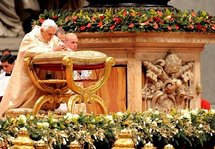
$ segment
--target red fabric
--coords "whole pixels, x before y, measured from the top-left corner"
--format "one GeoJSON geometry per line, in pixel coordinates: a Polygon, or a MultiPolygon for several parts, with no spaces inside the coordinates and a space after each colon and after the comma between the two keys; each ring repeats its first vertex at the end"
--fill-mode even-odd
{"type": "Polygon", "coordinates": [[[201,99],[201,108],[204,109],[210,110],[211,108],[210,102],[209,101],[205,99],[201,99]]]}
{"type": "MultiPolygon", "coordinates": [[[[66,67],[67,66],[65,66],[61,64],[37,64],[35,65],[34,66],[34,67],[39,68],[45,70],[60,71],[64,71],[66,67]]],[[[89,70],[100,69],[105,67],[105,63],[100,63],[102,64],[90,65],[73,65],[73,70],[89,70]]]]}

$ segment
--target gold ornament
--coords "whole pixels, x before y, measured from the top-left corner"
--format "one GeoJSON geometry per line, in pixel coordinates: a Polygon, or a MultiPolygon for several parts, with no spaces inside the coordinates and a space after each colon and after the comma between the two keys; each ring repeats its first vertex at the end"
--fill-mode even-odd
{"type": "Polygon", "coordinates": [[[123,149],[121,148],[126,149],[135,149],[134,146],[135,146],[133,141],[132,138],[131,130],[125,129],[123,130],[122,130],[118,136],[119,137],[114,144],[114,147],[111,149],[123,149]]]}
{"type": "Polygon", "coordinates": [[[143,149],[156,149],[156,147],[154,147],[154,145],[150,142],[148,142],[148,143],[144,145],[143,149]]]}
{"type": "Polygon", "coordinates": [[[38,149],[48,149],[48,145],[43,141],[36,141],[35,144],[35,148],[38,149]]]}
{"type": "Polygon", "coordinates": [[[76,140],[72,142],[71,142],[69,146],[70,149],[81,149],[81,147],[80,143],[76,140]]]}
{"type": "Polygon", "coordinates": [[[18,134],[17,138],[13,141],[12,141],[14,145],[10,148],[12,149],[34,149],[34,145],[33,140],[31,140],[29,136],[26,128],[21,128],[18,133],[18,134]]]}
{"type": "Polygon", "coordinates": [[[164,149],[174,149],[173,145],[169,144],[168,144],[164,146],[164,149]]]}

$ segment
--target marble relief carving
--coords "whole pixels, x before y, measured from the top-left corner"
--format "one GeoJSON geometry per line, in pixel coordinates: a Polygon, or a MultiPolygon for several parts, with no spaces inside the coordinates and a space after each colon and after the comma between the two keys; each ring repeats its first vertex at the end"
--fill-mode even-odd
{"type": "Polygon", "coordinates": [[[165,110],[173,108],[177,108],[182,109],[191,107],[190,106],[190,102],[193,98],[194,97],[191,89],[191,84],[193,76],[192,70],[194,65],[194,62],[183,63],[182,61],[176,54],[168,52],[166,57],[163,59],[159,59],[154,62],[147,61],[143,61],[143,65],[145,70],[144,75],[145,73],[145,82],[144,87],[142,91],[142,94],[144,109],[152,108],[156,108],[160,110],[165,110]]]}

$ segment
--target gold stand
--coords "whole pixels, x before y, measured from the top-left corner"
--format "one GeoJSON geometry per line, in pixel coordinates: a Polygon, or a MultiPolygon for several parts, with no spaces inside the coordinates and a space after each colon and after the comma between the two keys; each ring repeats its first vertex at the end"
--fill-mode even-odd
{"type": "Polygon", "coordinates": [[[54,102],[58,103],[67,101],[69,99],[69,95],[66,95],[67,90],[68,92],[68,87],[58,88],[56,89],[53,87],[46,84],[55,84],[66,83],[66,80],[53,79],[47,80],[43,80],[39,79],[37,75],[36,70],[34,67],[33,63],[33,59],[30,57],[28,57],[24,59],[24,60],[28,67],[28,71],[31,78],[35,86],[40,90],[44,92],[44,96],[43,94],[36,102],[33,108],[33,112],[31,112],[35,115],[38,113],[42,106],[42,105],[48,101],[51,103],[55,103],[54,102]]]}
{"type": "Polygon", "coordinates": [[[76,102],[92,103],[95,102],[99,104],[103,110],[103,113],[108,113],[108,111],[104,102],[100,97],[95,94],[97,90],[99,90],[104,84],[107,80],[111,71],[112,66],[116,63],[112,57],[108,57],[105,62],[105,71],[103,77],[99,80],[93,85],[86,88],[78,86],[75,82],[73,78],[73,60],[69,58],[65,58],[63,61],[63,63],[66,67],[66,75],[68,87],[76,94],[74,95],[69,98],[67,106],[68,106],[68,111],[72,112],[73,114],[74,107],[76,102]]]}
{"type": "MultiPolygon", "coordinates": [[[[59,60],[52,61],[47,58],[45,60],[46,55],[41,56],[45,62],[40,60],[36,59],[30,57],[26,57],[24,60],[28,67],[28,71],[31,78],[37,88],[44,92],[44,95],[39,98],[36,102],[33,108],[33,115],[37,114],[40,109],[41,109],[42,105],[48,101],[52,103],[54,102],[59,103],[63,102],[67,104],[67,108],[68,112],[74,113],[75,103],[79,102],[90,103],[94,102],[98,103],[103,110],[103,113],[109,113],[104,102],[100,97],[95,94],[97,90],[101,88],[107,80],[111,71],[112,66],[115,64],[115,60],[111,57],[104,57],[104,55],[102,52],[103,58],[94,58],[93,56],[101,52],[91,51],[76,51],[78,52],[73,52],[69,55],[62,56],[62,53],[58,59],[59,60]],[[84,69],[89,70],[104,68],[104,73],[102,77],[93,85],[89,86],[85,88],[77,85],[74,80],[73,75],[74,70],[81,70],[80,67],[84,67],[84,69]],[[44,64],[50,67],[60,67],[64,72],[65,70],[66,79],[55,79],[43,80],[39,79],[37,75],[35,66],[37,65],[38,68],[44,64]],[[46,84],[68,84],[64,87],[60,88],[55,88],[46,84]],[[66,94],[70,88],[75,94],[66,94]],[[87,57],[82,56],[86,53],[87,57]],[[93,65],[95,67],[90,67],[93,65]]],[[[51,57],[50,55],[49,53],[49,57],[51,57]]],[[[57,52],[52,52],[55,53],[57,52]]]]}

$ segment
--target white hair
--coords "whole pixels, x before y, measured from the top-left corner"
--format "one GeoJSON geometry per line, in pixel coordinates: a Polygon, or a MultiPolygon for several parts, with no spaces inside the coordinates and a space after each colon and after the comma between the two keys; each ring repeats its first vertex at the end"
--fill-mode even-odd
{"type": "Polygon", "coordinates": [[[77,37],[78,36],[74,33],[67,33],[66,35],[66,39],[67,38],[77,37]]]}
{"type": "Polygon", "coordinates": [[[53,28],[57,29],[57,26],[55,22],[51,19],[47,19],[42,23],[41,27],[45,29],[43,30],[47,30],[49,28],[53,28]]]}

